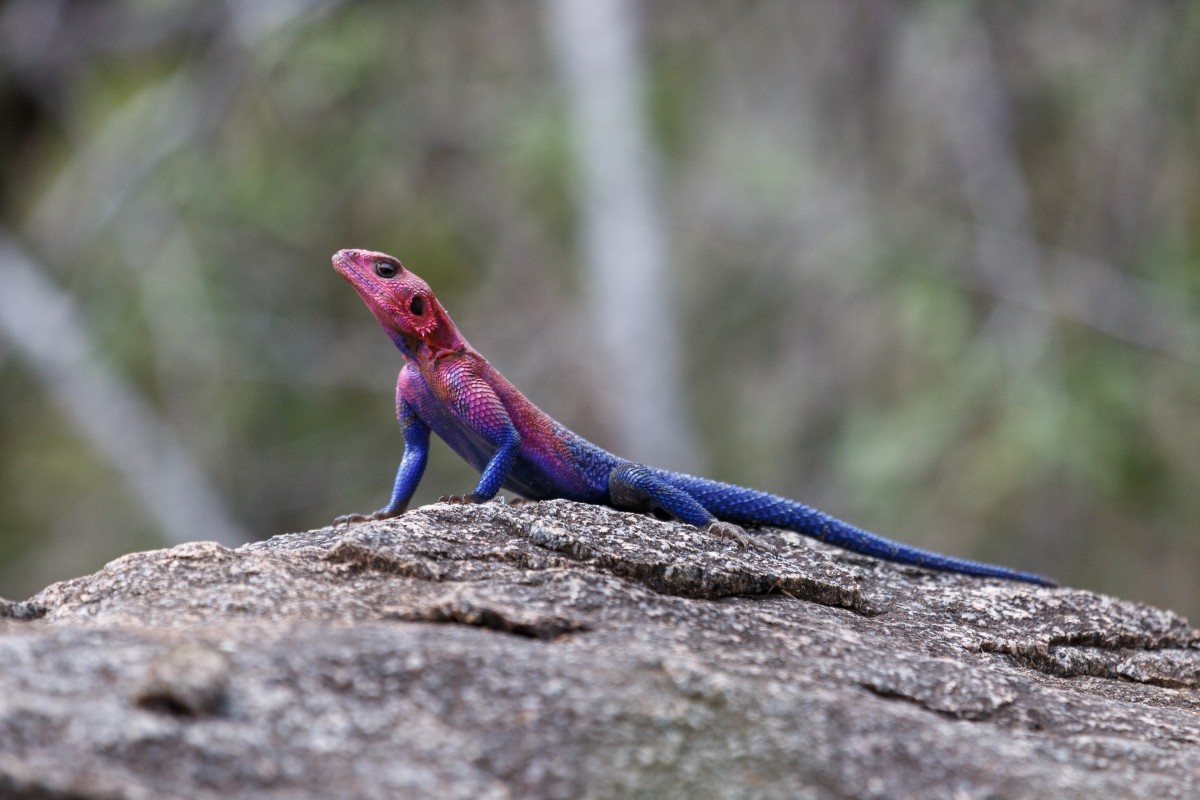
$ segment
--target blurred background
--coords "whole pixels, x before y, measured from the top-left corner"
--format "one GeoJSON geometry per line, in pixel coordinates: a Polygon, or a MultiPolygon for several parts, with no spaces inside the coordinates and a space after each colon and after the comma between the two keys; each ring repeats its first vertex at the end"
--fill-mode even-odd
{"type": "MultiPolygon", "coordinates": [[[[1200,613],[1200,4],[1107,0],[987,3],[748,0],[445,2],[9,0],[0,4],[0,595],[16,599],[130,551],[201,538],[230,543],[323,526],[339,513],[370,511],[385,502],[402,449],[391,397],[401,358],[328,259],[342,246],[387,250],[429,281],[472,344],[545,410],[588,438],[632,458],[779,492],[901,541],[1052,575],[1074,585],[1200,613]]],[[[471,489],[477,477],[438,442],[416,502],[471,489]]]]}

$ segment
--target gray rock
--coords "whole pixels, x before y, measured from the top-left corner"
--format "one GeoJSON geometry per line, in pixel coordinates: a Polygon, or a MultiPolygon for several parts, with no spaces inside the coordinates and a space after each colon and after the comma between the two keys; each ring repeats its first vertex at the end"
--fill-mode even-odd
{"type": "Polygon", "coordinates": [[[1200,797],[1200,636],[1177,614],[1082,591],[978,579],[886,564],[773,530],[757,534],[770,549],[744,548],[685,526],[557,500],[533,505],[429,506],[392,521],[290,534],[232,550],[206,542],[121,557],[96,574],[53,585],[24,603],[0,602],[0,796],[24,798],[398,798],[1130,798],[1200,797]]]}

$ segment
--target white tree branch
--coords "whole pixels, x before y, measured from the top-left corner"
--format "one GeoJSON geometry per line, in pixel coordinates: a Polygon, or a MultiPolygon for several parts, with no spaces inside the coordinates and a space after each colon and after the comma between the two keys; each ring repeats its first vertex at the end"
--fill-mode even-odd
{"type": "Polygon", "coordinates": [[[179,439],[131,385],[107,367],[95,348],[74,301],[55,287],[42,268],[7,237],[0,235],[0,330],[41,381],[48,394],[90,442],[120,472],[136,498],[172,544],[201,538],[232,546],[250,539],[179,439]]]}

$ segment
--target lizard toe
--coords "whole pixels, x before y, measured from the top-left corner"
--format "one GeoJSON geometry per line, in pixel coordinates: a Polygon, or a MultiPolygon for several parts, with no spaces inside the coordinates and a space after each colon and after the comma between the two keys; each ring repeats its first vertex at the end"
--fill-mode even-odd
{"type": "Polygon", "coordinates": [[[749,547],[774,552],[772,548],[747,536],[743,528],[735,524],[719,520],[714,520],[702,528],[705,532],[713,534],[721,538],[733,541],[743,547],[749,547]]]}

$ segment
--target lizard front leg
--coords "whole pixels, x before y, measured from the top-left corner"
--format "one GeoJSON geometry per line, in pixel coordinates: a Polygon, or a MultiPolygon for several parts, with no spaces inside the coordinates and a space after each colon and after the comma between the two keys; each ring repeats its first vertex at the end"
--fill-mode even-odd
{"type": "Polygon", "coordinates": [[[334,520],[334,526],[338,525],[369,520],[381,520],[395,517],[404,513],[421,480],[427,463],[430,437],[430,429],[403,398],[402,389],[398,392],[397,405],[397,417],[403,432],[405,450],[395,478],[391,496],[386,506],[370,514],[351,514],[340,516],[334,520]]]}
{"type": "Polygon", "coordinates": [[[520,437],[510,420],[505,429],[501,432],[497,447],[481,474],[480,480],[472,492],[464,496],[451,495],[442,497],[440,502],[461,503],[483,503],[493,499],[508,477],[519,451],[520,437]]]}
{"type": "Polygon", "coordinates": [[[521,443],[521,437],[507,409],[494,389],[469,361],[448,362],[443,371],[433,376],[431,382],[435,395],[442,397],[445,404],[458,422],[494,449],[482,469],[480,479],[471,493],[462,497],[456,496],[442,499],[450,502],[483,503],[492,499],[508,479],[519,454],[521,443]]]}
{"type": "Polygon", "coordinates": [[[637,464],[625,464],[612,470],[609,476],[609,491],[612,504],[619,509],[643,512],[661,511],[678,520],[745,546],[757,545],[745,536],[741,528],[735,524],[719,520],[691,495],[665,482],[645,466],[637,464]]]}

